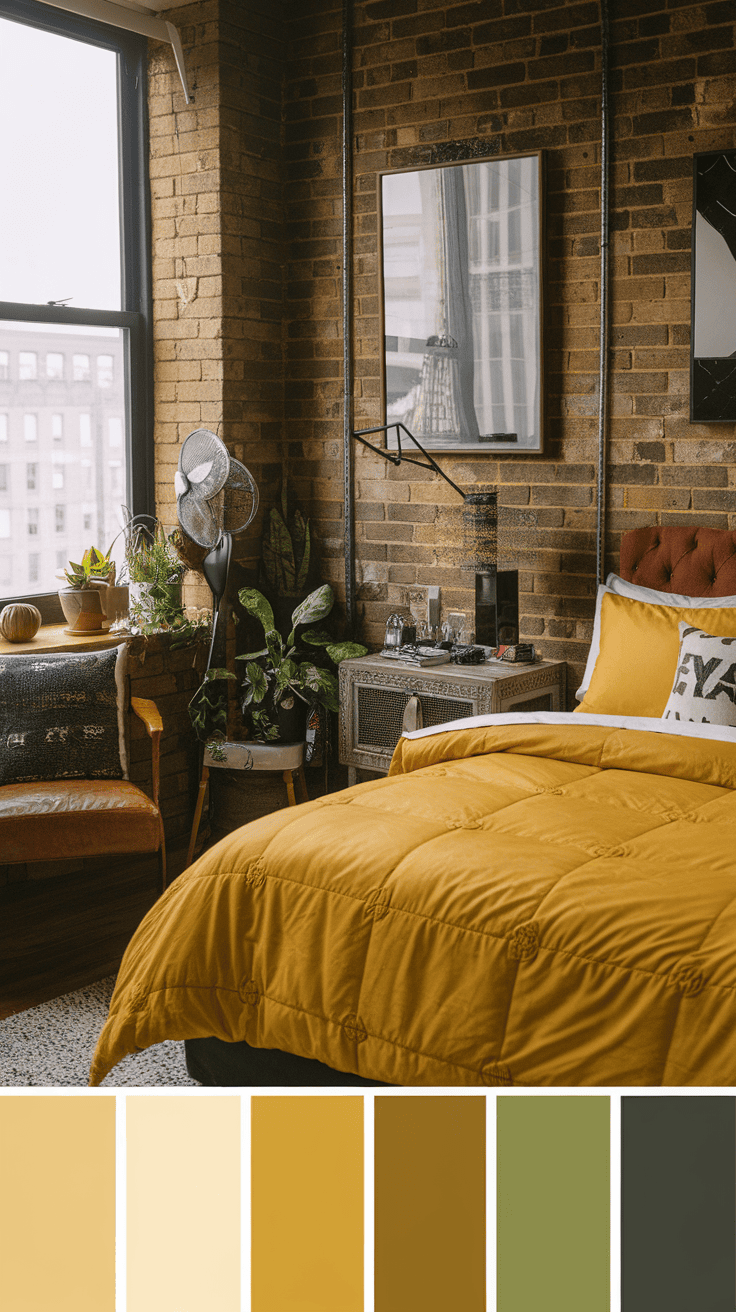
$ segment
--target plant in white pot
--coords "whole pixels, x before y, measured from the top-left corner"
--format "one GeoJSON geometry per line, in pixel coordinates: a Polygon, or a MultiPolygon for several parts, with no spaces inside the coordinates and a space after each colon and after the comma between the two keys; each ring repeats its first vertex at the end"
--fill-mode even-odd
{"type": "Polygon", "coordinates": [[[58,593],[69,631],[75,633],[100,631],[105,617],[104,592],[108,586],[114,582],[115,566],[108,553],[102,552],[92,545],[85,552],[80,563],[70,561],[68,569],[62,572],[69,586],[58,593]]]}
{"type": "Polygon", "coordinates": [[[235,657],[246,662],[241,707],[255,741],[294,741],[304,736],[304,723],[309,707],[321,706],[330,711],[338,711],[338,683],[336,675],[324,665],[335,667],[343,660],[365,655],[367,649],[359,644],[341,641],[322,629],[305,627],[324,619],[332,610],[335,595],[327,583],[312,592],[295,609],[291,617],[291,631],[285,641],[277,630],[272,607],[260,591],[248,588],[240,590],[239,599],[246,611],[260,622],[264,630],[265,648],[235,657]]]}

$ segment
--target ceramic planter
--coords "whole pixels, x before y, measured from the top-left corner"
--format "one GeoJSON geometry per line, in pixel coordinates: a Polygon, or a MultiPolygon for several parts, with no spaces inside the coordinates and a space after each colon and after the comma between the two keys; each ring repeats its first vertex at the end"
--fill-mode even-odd
{"type": "Polygon", "coordinates": [[[105,612],[102,605],[103,595],[101,588],[80,589],[60,589],[58,595],[67,624],[67,631],[71,633],[101,632],[105,618],[105,612]]]}

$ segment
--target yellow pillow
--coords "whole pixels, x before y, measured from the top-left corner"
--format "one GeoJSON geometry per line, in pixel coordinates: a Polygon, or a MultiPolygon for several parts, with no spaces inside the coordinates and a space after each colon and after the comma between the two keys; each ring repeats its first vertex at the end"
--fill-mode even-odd
{"type": "Polygon", "coordinates": [[[600,622],[600,648],[588,689],[577,711],[585,713],[636,716],[661,717],[672,689],[679,651],[679,622],[683,621],[718,637],[736,637],[736,608],[704,609],[654,605],[611,593],[603,595],[600,622]]]}

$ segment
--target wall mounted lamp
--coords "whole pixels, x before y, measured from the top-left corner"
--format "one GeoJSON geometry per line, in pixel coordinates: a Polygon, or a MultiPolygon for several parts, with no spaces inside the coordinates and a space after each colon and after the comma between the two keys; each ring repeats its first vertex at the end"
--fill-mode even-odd
{"type": "Polygon", "coordinates": [[[518,570],[497,571],[497,532],[498,526],[497,491],[465,492],[450,478],[403,423],[396,422],[352,432],[354,439],[395,466],[403,462],[427,469],[443,478],[463,500],[463,538],[460,566],[475,572],[476,641],[489,646],[518,642],[518,570]],[[397,451],[374,445],[365,440],[368,436],[387,432],[396,429],[397,451]],[[402,432],[418,449],[425,460],[406,455],[402,447],[402,432]]]}

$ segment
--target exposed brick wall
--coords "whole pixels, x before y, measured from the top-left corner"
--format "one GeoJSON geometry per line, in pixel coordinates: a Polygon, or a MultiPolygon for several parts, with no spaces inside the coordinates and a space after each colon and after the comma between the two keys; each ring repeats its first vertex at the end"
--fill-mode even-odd
{"type": "MultiPolygon", "coordinates": [[[[431,162],[436,143],[486,138],[492,154],[544,148],[547,162],[547,212],[545,365],[547,422],[544,454],[536,457],[444,456],[449,475],[463,486],[497,482],[503,511],[505,560],[521,569],[523,632],[545,655],[570,661],[573,689],[590,641],[595,583],[595,479],[599,297],[600,29],[597,3],[558,5],[540,0],[479,0],[447,6],[434,0],[357,0],[355,8],[355,274],[356,422],[381,422],[377,200],[377,171],[431,162]],[[516,507],[535,523],[518,550],[512,529],[516,507]]],[[[736,437],[733,425],[690,425],[688,418],[692,153],[734,146],[734,10],[729,4],[657,4],[655,0],[616,0],[611,30],[614,159],[611,268],[612,344],[608,566],[616,567],[620,531],[651,522],[736,523],[736,437]]],[[[286,96],[287,206],[293,281],[288,308],[287,400],[293,464],[326,534],[336,584],[342,575],[339,266],[339,136],[340,6],[319,0],[300,5],[291,43],[286,96]]],[[[454,495],[439,479],[396,470],[368,454],[357,453],[357,549],[364,637],[380,642],[385,617],[413,586],[441,583],[446,605],[468,604],[465,577],[448,562],[448,530],[441,514],[454,495]]]]}
{"type": "MultiPolygon", "coordinates": [[[[181,442],[191,430],[202,425],[219,433],[234,456],[245,462],[255,477],[265,503],[279,485],[282,465],[283,370],[283,219],[281,130],[284,26],[281,0],[252,0],[243,7],[234,0],[205,0],[170,11],[182,37],[193,102],[187,107],[169,47],[152,45],[149,65],[153,260],[156,487],[157,512],[167,524],[177,522],[173,482],[181,442]]],[[[235,542],[234,555],[246,570],[255,568],[262,515],[235,542]]],[[[185,600],[206,606],[211,598],[205,584],[191,575],[185,600]]]]}
{"type": "MultiPolygon", "coordinates": [[[[157,315],[157,468],[160,504],[169,508],[177,442],[197,423],[217,424],[272,497],[282,459],[321,531],[325,575],[341,590],[343,577],[340,78],[342,5],[337,0],[205,1],[173,12],[197,80],[196,105],[185,109],[168,51],[153,52],[152,127],[157,315]],[[183,298],[176,284],[197,279],[196,298],[183,298]],[[178,160],[174,125],[187,149],[178,160]]],[[[490,154],[544,148],[547,166],[546,204],[545,449],[541,456],[445,455],[449,476],[465,487],[498,483],[503,512],[503,558],[521,569],[523,631],[546,655],[570,661],[573,689],[590,639],[595,581],[595,479],[599,294],[600,35],[598,3],[557,4],[544,0],[476,0],[448,5],[432,0],[355,0],[355,418],[359,426],[381,421],[377,204],[377,172],[431,161],[442,143],[484,139],[490,154]],[[511,530],[520,509],[529,523],[522,548],[511,530]]],[[[733,425],[690,425],[688,418],[692,154],[734,145],[736,70],[732,5],[614,0],[611,30],[613,129],[611,288],[611,373],[608,563],[615,568],[621,530],[654,521],[736,525],[736,432],[733,425]]],[[[356,452],[357,552],[362,635],[379,643],[386,615],[417,589],[439,582],[446,607],[471,604],[468,580],[451,557],[454,494],[441,480],[356,452]]]]}

